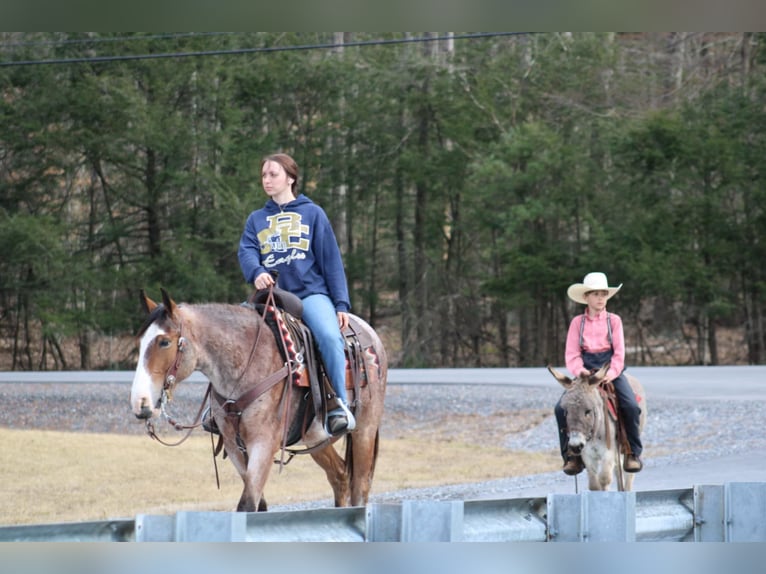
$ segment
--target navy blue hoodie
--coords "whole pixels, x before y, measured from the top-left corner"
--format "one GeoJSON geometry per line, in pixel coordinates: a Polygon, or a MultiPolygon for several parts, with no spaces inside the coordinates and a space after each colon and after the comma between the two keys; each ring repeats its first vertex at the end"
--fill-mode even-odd
{"type": "Polygon", "coordinates": [[[266,271],[278,271],[278,286],[302,298],[315,294],[329,295],[337,311],[350,311],[350,304],[346,277],[338,244],[329,220],[323,209],[301,193],[296,199],[280,206],[270,198],[263,208],[253,211],[247,219],[238,250],[239,261],[246,282],[252,285],[256,276],[266,271]]]}

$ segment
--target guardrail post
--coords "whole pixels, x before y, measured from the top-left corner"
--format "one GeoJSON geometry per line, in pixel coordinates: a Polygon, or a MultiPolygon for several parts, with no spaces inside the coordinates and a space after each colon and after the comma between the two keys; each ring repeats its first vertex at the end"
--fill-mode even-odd
{"type": "Polygon", "coordinates": [[[397,542],[401,540],[402,530],[402,504],[369,503],[366,508],[366,541],[371,542],[397,542]]]}
{"type": "Polygon", "coordinates": [[[694,542],[723,542],[725,538],[724,499],[724,490],[723,485],[695,485],[693,489],[694,495],[694,542]]]}
{"type": "Polygon", "coordinates": [[[415,501],[403,501],[402,511],[401,542],[437,542],[462,541],[463,517],[463,501],[415,501]]]}
{"type": "Polygon", "coordinates": [[[246,540],[246,513],[238,512],[177,512],[175,522],[175,540],[179,542],[234,542],[246,540]]]}
{"type": "Polygon", "coordinates": [[[135,519],[135,542],[172,542],[175,538],[175,518],[171,515],[152,515],[138,514],[135,519]]]}
{"type": "Polygon", "coordinates": [[[574,541],[593,542],[606,542],[611,541],[635,542],[635,492],[597,492],[587,491],[580,494],[551,494],[548,498],[548,540],[556,542],[570,542],[574,541]]]}
{"type": "Polygon", "coordinates": [[[726,542],[766,542],[766,522],[764,518],[766,514],[766,483],[725,483],[724,488],[725,496],[726,542]]]}

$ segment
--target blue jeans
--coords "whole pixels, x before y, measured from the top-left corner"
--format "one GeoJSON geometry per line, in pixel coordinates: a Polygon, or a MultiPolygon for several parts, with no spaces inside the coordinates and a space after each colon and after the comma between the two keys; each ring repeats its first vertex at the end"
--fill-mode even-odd
{"type": "Polygon", "coordinates": [[[338,325],[337,313],[329,297],[320,293],[303,298],[303,320],[311,331],[317,344],[324,366],[333,389],[338,397],[347,403],[347,398],[345,385],[346,377],[345,341],[338,325]]]}

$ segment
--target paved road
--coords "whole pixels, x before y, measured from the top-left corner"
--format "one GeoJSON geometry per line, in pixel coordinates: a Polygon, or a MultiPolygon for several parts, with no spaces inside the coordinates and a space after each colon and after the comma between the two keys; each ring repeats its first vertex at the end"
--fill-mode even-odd
{"type": "MultiPolygon", "coordinates": [[[[737,399],[766,401],[766,366],[728,366],[712,367],[693,366],[689,367],[631,367],[629,372],[640,379],[649,396],[658,397],[701,399],[737,399]]],[[[452,385],[476,384],[483,385],[538,386],[549,387],[554,380],[544,367],[531,368],[425,369],[392,369],[389,373],[389,385],[424,383],[452,385]]],[[[134,371],[57,371],[31,372],[0,372],[0,383],[96,383],[100,382],[131,383],[134,371]]],[[[207,381],[201,373],[194,373],[188,381],[201,383],[207,381]]],[[[557,369],[566,372],[562,366],[557,369]]]]}
{"type": "MultiPolygon", "coordinates": [[[[659,397],[701,399],[748,399],[766,401],[766,366],[726,366],[714,367],[692,366],[688,367],[630,367],[629,372],[640,380],[646,389],[648,396],[659,397]]],[[[508,369],[395,369],[390,372],[389,380],[391,384],[418,383],[461,384],[491,384],[550,387],[553,379],[545,368],[512,368],[508,369]]],[[[564,367],[555,367],[563,372],[567,373],[564,367]]]]}

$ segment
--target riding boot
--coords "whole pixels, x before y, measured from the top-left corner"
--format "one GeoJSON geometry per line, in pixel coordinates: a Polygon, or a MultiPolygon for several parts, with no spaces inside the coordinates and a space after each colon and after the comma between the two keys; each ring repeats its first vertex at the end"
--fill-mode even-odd
{"type": "Polygon", "coordinates": [[[585,467],[583,462],[581,456],[575,456],[571,455],[566,458],[565,464],[562,469],[565,474],[572,476],[579,474],[585,467]]]}
{"type": "Polygon", "coordinates": [[[356,426],[356,421],[345,400],[338,398],[337,401],[338,407],[332,410],[328,414],[328,418],[327,427],[331,434],[335,435],[344,432],[350,432],[354,430],[356,426]]]}
{"type": "Polygon", "coordinates": [[[213,434],[220,435],[220,431],[216,422],[214,418],[211,416],[210,407],[208,407],[205,411],[202,417],[202,429],[213,434]]]}
{"type": "Polygon", "coordinates": [[[643,467],[643,463],[638,455],[629,454],[624,457],[623,468],[626,472],[633,473],[641,471],[643,467]]]}

